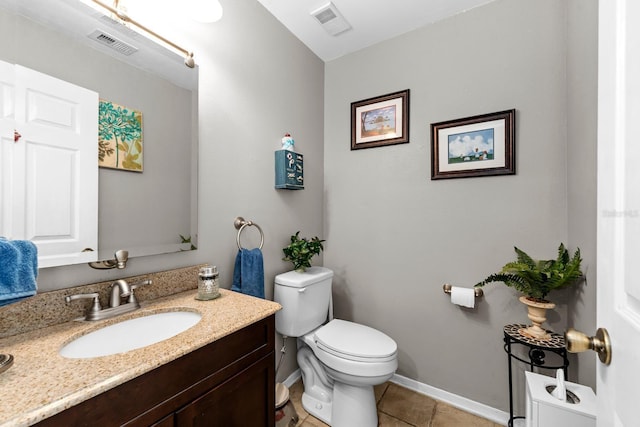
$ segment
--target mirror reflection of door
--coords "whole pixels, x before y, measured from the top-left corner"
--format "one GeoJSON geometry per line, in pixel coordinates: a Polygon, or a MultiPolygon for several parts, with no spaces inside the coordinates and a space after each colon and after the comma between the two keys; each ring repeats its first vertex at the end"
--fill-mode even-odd
{"type": "Polygon", "coordinates": [[[92,91],[18,65],[1,62],[0,75],[3,87],[0,91],[0,102],[5,108],[0,127],[3,131],[0,184],[2,191],[2,218],[0,235],[10,239],[24,239],[33,241],[38,248],[38,263],[40,268],[96,260],[96,252],[82,252],[86,248],[97,249],[98,181],[96,136],[98,94],[92,91]]]}

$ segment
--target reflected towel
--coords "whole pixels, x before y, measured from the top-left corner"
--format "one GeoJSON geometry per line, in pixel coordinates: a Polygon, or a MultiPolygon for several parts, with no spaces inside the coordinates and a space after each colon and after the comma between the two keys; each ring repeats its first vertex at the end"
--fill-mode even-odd
{"type": "Polygon", "coordinates": [[[264,298],[264,279],[263,256],[261,250],[257,248],[251,249],[243,249],[238,250],[235,262],[232,286],[230,290],[261,298],[264,298]]]}
{"type": "Polygon", "coordinates": [[[37,259],[37,248],[31,241],[21,240],[10,240],[0,237],[0,306],[6,305],[26,297],[31,296],[36,294],[37,287],[36,280],[38,272],[37,259]]]}

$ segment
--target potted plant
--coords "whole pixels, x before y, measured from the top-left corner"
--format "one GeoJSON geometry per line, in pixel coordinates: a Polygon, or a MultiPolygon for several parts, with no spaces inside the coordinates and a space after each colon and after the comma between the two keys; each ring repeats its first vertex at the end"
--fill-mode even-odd
{"type": "Polygon", "coordinates": [[[310,239],[299,237],[300,231],[295,233],[297,234],[291,236],[290,244],[283,249],[284,256],[283,261],[289,261],[293,263],[294,270],[300,272],[304,272],[307,267],[311,267],[310,261],[314,255],[319,255],[323,249],[322,243],[326,240],[320,240],[317,236],[310,239]]]}
{"type": "Polygon", "coordinates": [[[549,339],[549,334],[541,325],[546,319],[546,310],[554,308],[555,304],[547,300],[546,296],[553,290],[569,287],[577,283],[584,277],[580,267],[581,263],[580,248],[577,249],[571,258],[569,252],[561,242],[556,260],[535,260],[523,251],[514,246],[517,256],[517,260],[504,265],[499,273],[492,274],[474,286],[481,287],[492,282],[500,282],[525,294],[518,299],[528,307],[528,317],[534,324],[520,331],[520,332],[538,339],[549,339]]]}

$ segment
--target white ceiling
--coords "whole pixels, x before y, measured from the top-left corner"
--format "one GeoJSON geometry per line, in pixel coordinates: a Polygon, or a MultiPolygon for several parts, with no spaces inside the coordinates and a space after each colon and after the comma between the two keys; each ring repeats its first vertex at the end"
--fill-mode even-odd
{"type": "Polygon", "coordinates": [[[377,43],[487,3],[494,0],[331,0],[351,26],[350,30],[336,36],[330,36],[310,13],[329,3],[329,0],[257,0],[319,57],[326,62],[377,43]]]}

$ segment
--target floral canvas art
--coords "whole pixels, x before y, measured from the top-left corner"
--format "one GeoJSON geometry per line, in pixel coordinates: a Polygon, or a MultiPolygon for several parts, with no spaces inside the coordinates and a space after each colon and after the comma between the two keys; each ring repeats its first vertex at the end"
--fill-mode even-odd
{"type": "Polygon", "coordinates": [[[99,101],[99,166],[104,167],[139,172],[143,171],[142,113],[138,111],[104,100],[99,101]]]}

